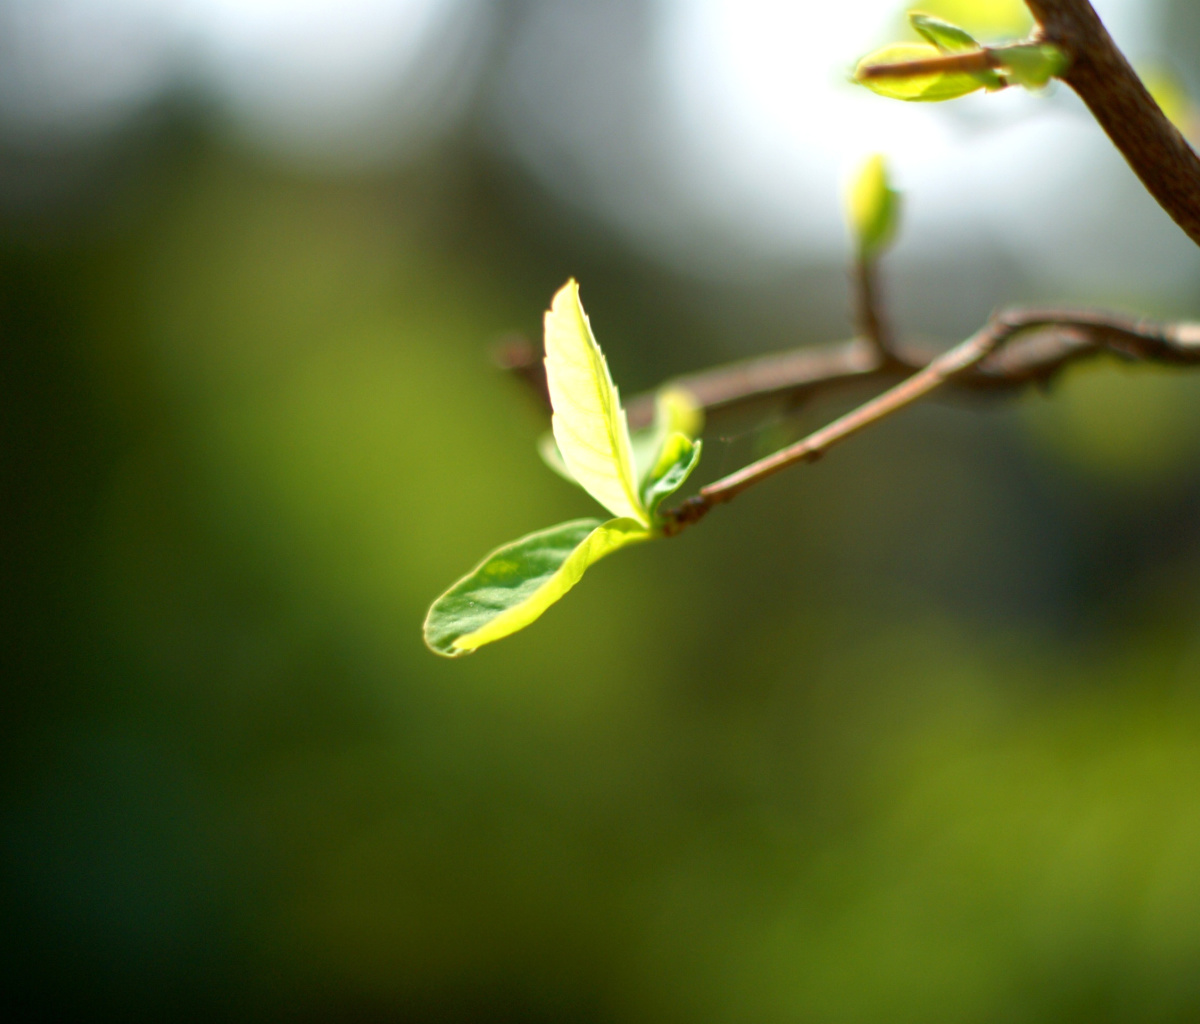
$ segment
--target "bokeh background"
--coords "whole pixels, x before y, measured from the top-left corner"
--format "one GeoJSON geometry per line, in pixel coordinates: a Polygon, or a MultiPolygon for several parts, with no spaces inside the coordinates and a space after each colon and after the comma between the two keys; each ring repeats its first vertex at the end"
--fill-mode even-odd
{"type": "MultiPolygon", "coordinates": [[[[1197,1020],[1200,1002],[1200,376],[1095,363],[1040,391],[1001,401],[951,398],[905,412],[830,456],[758,487],[677,540],[614,556],[526,633],[456,662],[424,649],[419,626],[429,602],[495,544],[595,509],[537,461],[544,412],[488,355],[513,331],[535,339],[549,296],[573,274],[626,395],[689,369],[850,334],[840,189],[858,159],[883,149],[906,196],[904,236],[884,267],[890,308],[905,336],[951,344],[1003,303],[1059,301],[1200,317],[1200,255],[1147,198],[1071,94],[979,96],[933,110],[892,104],[845,83],[856,58],[902,31],[902,6],[880,0],[6,0],[0,3],[0,445],[4,613],[0,732],[0,997],[12,1019],[484,1022],[1081,1022],[1197,1020]]],[[[1135,62],[1200,94],[1200,14],[1192,0],[1096,0],[1135,62]]],[[[711,479],[821,423],[868,393],[845,391],[805,406],[710,422],[700,476],[711,479]]],[[[1019,4],[934,0],[920,4],[997,35],[1022,31],[1019,4]]]]}

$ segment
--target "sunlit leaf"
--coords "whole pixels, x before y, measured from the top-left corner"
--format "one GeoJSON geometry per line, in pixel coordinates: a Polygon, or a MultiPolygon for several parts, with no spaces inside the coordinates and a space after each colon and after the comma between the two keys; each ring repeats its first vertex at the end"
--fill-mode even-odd
{"type": "Polygon", "coordinates": [[[505,637],[529,625],[573,587],[592,564],[621,547],[649,539],[653,535],[638,520],[619,518],[605,522],[595,519],[576,520],[534,533],[495,550],[475,569],[438,598],[429,611],[424,626],[425,643],[436,653],[451,657],[470,653],[479,647],[505,637]]]}
{"type": "Polygon", "coordinates": [[[1054,45],[1042,43],[1005,48],[995,51],[1006,73],[1016,83],[1031,89],[1042,88],[1053,78],[1064,73],[1069,65],[1069,59],[1063,51],[1054,45]]]}
{"type": "MultiPolygon", "coordinates": [[[[704,411],[688,391],[680,387],[669,386],[660,390],[655,397],[655,419],[651,426],[631,433],[631,443],[636,475],[644,490],[645,481],[661,458],[665,443],[674,433],[681,433],[689,439],[695,438],[703,428],[704,411]]],[[[537,439],[538,452],[544,463],[557,474],[573,484],[579,485],[564,461],[552,432],[547,432],[537,439]]]]}
{"type": "Polygon", "coordinates": [[[883,47],[863,58],[857,66],[854,78],[873,91],[889,98],[913,102],[934,102],[955,99],[983,88],[982,82],[974,75],[958,72],[946,72],[898,77],[864,78],[863,70],[871,66],[904,63],[940,57],[942,52],[931,44],[897,43],[883,47]]]}
{"type": "Polygon", "coordinates": [[[700,441],[693,441],[685,434],[677,432],[668,436],[662,447],[658,463],[653,467],[643,483],[642,497],[652,516],[656,515],[661,502],[676,492],[686,481],[699,462],[702,445],[700,441]]]}
{"type": "Polygon", "coordinates": [[[545,366],[553,411],[553,432],[562,459],[574,480],[618,518],[627,517],[648,527],[650,518],[639,497],[627,421],[605,360],[597,344],[581,304],[576,281],[570,280],[555,296],[545,318],[545,366]]]}
{"type": "Polygon", "coordinates": [[[866,161],[852,181],[848,195],[848,210],[850,222],[861,256],[866,259],[874,258],[891,242],[897,227],[900,203],[898,193],[891,188],[886,161],[882,154],[875,154],[866,161]]]}

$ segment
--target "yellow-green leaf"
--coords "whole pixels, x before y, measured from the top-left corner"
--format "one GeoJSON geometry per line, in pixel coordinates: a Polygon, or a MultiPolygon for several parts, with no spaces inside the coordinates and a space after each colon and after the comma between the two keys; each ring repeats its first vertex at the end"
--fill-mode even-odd
{"type": "Polygon", "coordinates": [[[596,519],[575,520],[532,534],[492,551],[472,572],[455,584],[432,605],[424,624],[424,641],[435,653],[450,657],[471,653],[479,647],[513,634],[536,620],[576,584],[590,565],[619,548],[652,538],[653,534],[635,519],[619,518],[604,523],[596,519]]]}
{"type": "Polygon", "coordinates": [[[848,210],[850,223],[862,258],[873,259],[889,244],[894,236],[899,216],[899,194],[891,188],[885,157],[876,153],[866,161],[853,180],[848,193],[848,210]]]}
{"type": "Polygon", "coordinates": [[[644,479],[642,490],[643,499],[652,516],[657,517],[658,509],[662,502],[677,491],[686,481],[699,462],[703,443],[699,440],[693,441],[682,432],[674,432],[666,438],[661,448],[658,461],[644,479]]]}
{"type": "MultiPolygon", "coordinates": [[[[957,25],[925,13],[914,11],[909,13],[909,20],[914,30],[944,54],[954,54],[974,52],[982,49],[981,45],[969,32],[957,25]]],[[[987,70],[973,74],[986,89],[995,90],[1003,88],[1005,83],[993,70],[987,70]]]]}
{"type": "Polygon", "coordinates": [[[945,72],[897,77],[866,78],[862,75],[865,68],[878,65],[899,64],[941,57],[941,51],[931,44],[895,43],[874,51],[859,62],[854,75],[855,79],[876,93],[890,98],[913,102],[934,102],[955,99],[983,88],[983,84],[976,75],[957,72],[945,72]]]}
{"type": "Polygon", "coordinates": [[[944,53],[957,53],[970,52],[982,48],[977,40],[962,28],[945,20],[917,11],[911,11],[908,16],[911,26],[930,43],[944,53]]]}
{"type": "Polygon", "coordinates": [[[636,474],[644,494],[646,481],[661,460],[664,446],[672,435],[678,433],[685,435],[689,440],[693,439],[702,431],[704,423],[704,411],[691,393],[684,388],[676,385],[666,385],[655,394],[655,417],[652,426],[632,433],[632,444],[636,474]]]}
{"type": "Polygon", "coordinates": [[[627,422],[603,355],[593,335],[579,298],[577,283],[572,279],[557,292],[545,317],[545,367],[553,412],[552,425],[559,452],[572,477],[617,518],[629,518],[648,528],[651,519],[639,496],[627,422]]]}

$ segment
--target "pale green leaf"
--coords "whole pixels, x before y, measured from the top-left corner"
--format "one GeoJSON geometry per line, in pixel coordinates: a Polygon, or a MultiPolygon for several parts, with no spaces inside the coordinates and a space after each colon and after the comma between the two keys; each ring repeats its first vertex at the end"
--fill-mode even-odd
{"type": "Polygon", "coordinates": [[[866,259],[874,258],[891,242],[896,230],[899,214],[899,194],[891,188],[885,158],[880,154],[875,154],[866,161],[853,180],[848,193],[848,205],[849,219],[861,256],[866,259]]]}
{"type": "MultiPolygon", "coordinates": [[[[959,26],[928,14],[914,11],[909,13],[910,23],[915,30],[944,54],[953,54],[974,52],[982,49],[981,44],[968,32],[959,26]]],[[[992,69],[972,74],[985,88],[993,91],[1004,87],[1004,82],[992,69]]]]}
{"type": "Polygon", "coordinates": [[[596,342],[579,298],[577,283],[572,279],[557,292],[545,317],[545,367],[553,412],[552,425],[557,447],[570,474],[587,491],[618,518],[627,517],[648,527],[650,518],[639,497],[627,421],[603,355],[596,342]]]}
{"type": "Polygon", "coordinates": [[[908,14],[910,23],[915,30],[943,53],[957,53],[970,52],[982,48],[977,40],[969,33],[960,27],[949,22],[925,13],[914,11],[908,14]]]}
{"type": "Polygon", "coordinates": [[[854,78],[876,93],[890,98],[913,102],[936,102],[958,98],[982,88],[982,84],[976,76],[959,72],[942,72],[901,77],[863,78],[862,73],[867,66],[904,63],[940,57],[942,52],[931,44],[894,43],[873,52],[859,61],[854,78]]]}
{"type": "Polygon", "coordinates": [[[619,518],[605,522],[595,519],[574,520],[530,535],[494,550],[479,566],[449,589],[431,607],[424,624],[425,643],[435,652],[450,658],[469,653],[481,646],[506,637],[530,624],[573,587],[592,564],[619,548],[652,538],[653,534],[638,520],[619,518]]]}
{"type": "Polygon", "coordinates": [[[642,497],[651,515],[655,516],[662,501],[679,490],[694,470],[700,459],[702,442],[698,440],[693,442],[687,435],[677,432],[668,436],[662,447],[658,463],[651,470],[642,485],[642,497]]]}

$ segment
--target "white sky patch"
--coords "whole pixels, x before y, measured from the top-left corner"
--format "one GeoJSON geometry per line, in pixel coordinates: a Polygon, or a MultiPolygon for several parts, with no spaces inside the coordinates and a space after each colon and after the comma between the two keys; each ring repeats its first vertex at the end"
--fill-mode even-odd
{"type": "MultiPolygon", "coordinates": [[[[834,256],[846,249],[841,200],[844,179],[868,153],[885,152],[900,186],[907,192],[906,223],[930,245],[944,245],[947,232],[965,236],[982,231],[1026,247],[1033,236],[1052,267],[1072,249],[1071,240],[1086,233],[1094,246],[1096,233],[1083,230],[1110,186],[1113,169],[1107,141],[1064,87],[1036,97],[1016,88],[997,95],[978,94],[949,104],[907,104],[884,99],[846,81],[858,57],[892,39],[901,5],[894,0],[852,0],[823,4],[776,0],[665,0],[662,40],[672,102],[686,145],[680,154],[700,215],[717,216],[762,246],[834,256]]],[[[1097,0],[1096,6],[1121,44],[1137,55],[1153,36],[1153,5],[1140,0],[1097,0]]]]}
{"type": "Polygon", "coordinates": [[[251,135],[297,150],[350,150],[363,154],[405,138],[405,120],[419,120],[469,64],[467,31],[451,31],[452,25],[478,25],[483,5],[479,0],[9,0],[0,7],[0,114],[13,126],[70,135],[103,132],[177,82],[196,85],[218,98],[251,135]],[[442,61],[413,70],[427,51],[442,61]]]}
{"type": "Polygon", "coordinates": [[[452,51],[469,43],[465,34],[448,31],[448,25],[480,18],[479,5],[469,0],[179,0],[198,53],[201,73],[249,130],[296,150],[329,148],[362,156],[386,155],[419,125],[444,86],[455,56],[462,71],[463,55],[452,51]],[[433,43],[439,60],[414,74],[414,65],[433,43]]]}

